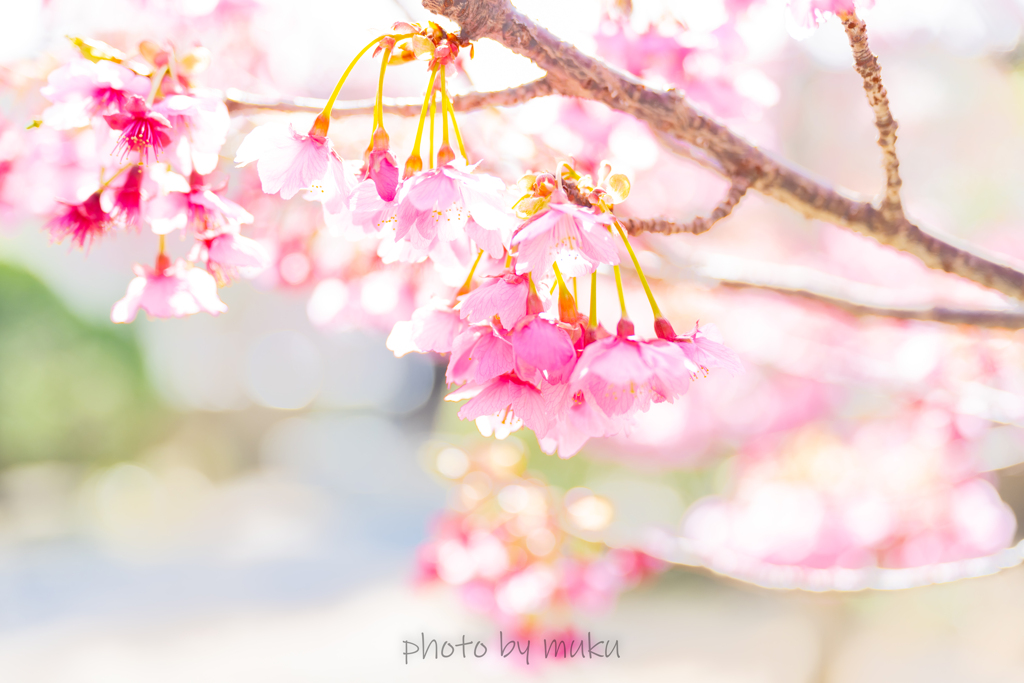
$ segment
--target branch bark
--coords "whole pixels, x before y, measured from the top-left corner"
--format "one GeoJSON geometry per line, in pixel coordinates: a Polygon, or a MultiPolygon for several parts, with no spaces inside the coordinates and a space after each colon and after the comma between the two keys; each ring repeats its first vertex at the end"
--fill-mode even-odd
{"type": "Polygon", "coordinates": [[[737,178],[731,186],[726,196],[707,218],[697,217],[687,223],[677,224],[668,219],[660,218],[647,219],[633,218],[619,219],[622,225],[631,236],[646,232],[664,234],[688,233],[698,235],[708,231],[714,224],[730,215],[747,191],[749,184],[746,178],[737,178]]]}
{"type": "Polygon", "coordinates": [[[595,100],[647,122],[654,131],[679,138],[714,158],[721,167],[720,173],[732,181],[745,178],[754,189],[801,212],[805,216],[836,224],[870,236],[882,243],[913,254],[930,267],[952,273],[1024,301],[1024,272],[933,236],[903,217],[893,218],[866,202],[857,200],[811,177],[808,173],[761,150],[719,122],[690,105],[680,92],[651,89],[636,79],[578,51],[514,9],[508,0],[422,0],[424,7],[459,24],[463,41],[488,37],[531,59],[548,73],[546,77],[558,94],[595,100]]]}
{"type": "MultiPolygon", "coordinates": [[[[487,92],[476,92],[452,97],[451,101],[456,111],[468,111],[496,106],[513,106],[534,98],[554,94],[553,86],[546,76],[523,85],[499,91],[487,92]]],[[[230,112],[257,110],[268,110],[286,112],[301,112],[320,113],[326,104],[326,99],[298,97],[290,98],[262,96],[230,88],[226,93],[225,102],[230,112]]],[[[386,113],[402,116],[420,116],[422,97],[410,98],[384,98],[383,105],[386,113]]],[[[374,99],[336,102],[332,110],[332,118],[360,115],[373,115],[374,99]]]]}
{"type": "Polygon", "coordinates": [[[1012,309],[982,309],[953,307],[931,304],[907,305],[894,305],[892,293],[883,288],[849,281],[801,266],[782,266],[720,255],[704,257],[700,262],[683,259],[673,251],[654,246],[652,250],[661,257],[669,270],[661,275],[684,276],[708,286],[766,291],[820,303],[859,317],[869,316],[1011,330],[1024,329],[1024,307],[1020,306],[1012,309]]]}
{"type": "Polygon", "coordinates": [[[865,23],[853,12],[840,14],[849,40],[855,61],[855,67],[862,80],[869,103],[874,113],[876,126],[879,132],[878,143],[882,150],[884,167],[886,175],[886,185],[881,210],[888,220],[898,220],[904,216],[900,196],[902,181],[899,174],[899,162],[895,149],[897,124],[891,113],[886,90],[882,83],[880,66],[876,57],[870,50],[865,23]]]}

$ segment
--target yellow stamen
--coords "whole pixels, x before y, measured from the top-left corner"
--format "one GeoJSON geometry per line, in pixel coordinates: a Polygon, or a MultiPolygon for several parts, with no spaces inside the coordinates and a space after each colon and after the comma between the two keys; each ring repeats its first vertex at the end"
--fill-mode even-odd
{"type": "Polygon", "coordinates": [[[654,316],[656,320],[663,317],[658,307],[646,277],[622,227],[616,219],[615,225],[620,235],[623,240],[650,303],[654,316]]]}
{"type": "Polygon", "coordinates": [[[159,237],[159,254],[162,255],[165,253],[165,244],[166,238],[164,234],[160,234],[159,237]]]}

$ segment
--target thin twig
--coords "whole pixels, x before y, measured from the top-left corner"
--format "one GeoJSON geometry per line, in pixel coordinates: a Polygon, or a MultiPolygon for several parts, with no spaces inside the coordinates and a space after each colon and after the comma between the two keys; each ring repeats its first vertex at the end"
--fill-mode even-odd
{"type": "Polygon", "coordinates": [[[926,265],[952,273],[1024,301],[1024,272],[929,234],[906,219],[889,217],[866,201],[857,200],[813,178],[810,174],[757,148],[724,125],[693,107],[679,91],[654,89],[563,42],[513,8],[508,0],[422,0],[424,7],[450,19],[461,27],[460,38],[466,41],[489,37],[525,56],[544,69],[556,93],[598,101],[646,122],[656,131],[681,139],[719,161],[722,175],[731,181],[739,177],[750,178],[752,188],[808,216],[851,229],[920,258],[926,265]]]}
{"type": "Polygon", "coordinates": [[[752,261],[723,255],[706,256],[699,262],[685,260],[673,251],[649,243],[652,250],[659,255],[668,270],[658,274],[662,277],[687,278],[707,286],[766,291],[820,303],[858,317],[869,316],[1011,330],[1024,329],[1024,306],[1008,309],[981,309],[952,307],[927,303],[915,305],[894,305],[891,291],[880,287],[853,282],[804,267],[752,261]]]}
{"type": "Polygon", "coordinates": [[[633,218],[619,219],[622,225],[630,235],[635,235],[645,232],[667,234],[687,233],[697,235],[707,232],[714,224],[730,215],[745,194],[749,186],[749,182],[744,178],[739,178],[732,183],[726,196],[707,218],[703,217],[697,217],[686,223],[679,224],[664,218],[633,218]]]}
{"type": "MultiPolygon", "coordinates": [[[[469,111],[488,107],[517,105],[534,98],[554,94],[552,84],[543,77],[527,84],[499,91],[487,92],[475,92],[451,97],[451,101],[455,111],[469,111]]],[[[323,99],[299,97],[290,98],[262,96],[230,88],[226,94],[225,101],[230,112],[254,110],[269,110],[285,112],[305,112],[316,113],[322,111],[327,101],[323,99]]],[[[422,97],[412,98],[384,98],[383,105],[386,113],[402,116],[419,116],[422,103],[422,97]]],[[[374,99],[336,102],[332,110],[332,118],[373,114],[374,99]]]]}
{"type": "Polygon", "coordinates": [[[875,116],[875,124],[879,132],[878,143],[882,150],[884,167],[886,176],[886,186],[882,206],[882,212],[890,221],[904,217],[900,196],[902,181],[899,174],[899,161],[895,149],[897,124],[891,113],[887,93],[881,79],[881,70],[877,58],[870,50],[865,23],[852,11],[840,15],[849,40],[855,61],[855,68],[862,79],[867,98],[875,116]]]}

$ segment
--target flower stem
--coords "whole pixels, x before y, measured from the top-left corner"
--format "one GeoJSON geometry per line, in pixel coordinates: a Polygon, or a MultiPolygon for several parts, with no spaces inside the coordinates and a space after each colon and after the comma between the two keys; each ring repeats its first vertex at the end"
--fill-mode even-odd
{"type": "Polygon", "coordinates": [[[631,246],[625,233],[618,221],[615,222],[616,227],[625,245],[630,256],[635,269],[640,279],[652,309],[655,319],[664,318],[656,302],[646,277],[631,246]]]}
{"type": "Polygon", "coordinates": [[[431,90],[430,101],[430,109],[429,140],[429,149],[428,168],[434,168],[434,130],[436,106],[436,98],[435,93],[431,90]]]}
{"type": "Polygon", "coordinates": [[[441,69],[440,73],[441,77],[441,82],[440,86],[442,103],[442,121],[443,135],[442,144],[445,146],[449,146],[449,142],[448,119],[447,115],[448,111],[448,100],[446,90],[446,83],[445,70],[441,69]]]}
{"type": "Polygon", "coordinates": [[[168,66],[164,65],[159,69],[154,77],[149,94],[146,100],[147,107],[151,107],[160,88],[164,77],[168,72],[168,66]]]}
{"type": "Polygon", "coordinates": [[[361,57],[381,40],[388,36],[382,35],[375,38],[362,49],[353,59],[339,80],[320,115],[329,119],[334,105],[342,87],[353,69],[361,57]]]}
{"type": "Polygon", "coordinates": [[[591,275],[591,288],[589,306],[589,329],[597,329],[597,274],[596,270],[591,275]]]}
{"type": "Polygon", "coordinates": [[[432,70],[427,90],[422,107],[417,130],[413,146],[413,156],[419,157],[422,134],[429,103],[434,89],[434,84],[437,72],[437,68],[432,70]]]}
{"type": "Polygon", "coordinates": [[[99,189],[102,190],[108,186],[122,173],[136,164],[129,163],[125,166],[121,168],[116,172],[108,179],[106,181],[102,181],[99,189]]]}
{"type": "Polygon", "coordinates": [[[480,249],[468,275],[464,283],[456,293],[453,302],[453,306],[457,297],[469,292],[472,280],[476,269],[484,253],[484,249],[480,249]]]}
{"type": "Polygon", "coordinates": [[[391,53],[391,47],[386,47],[383,52],[378,87],[377,96],[374,109],[374,118],[372,127],[375,131],[377,127],[382,127],[383,123],[383,109],[382,104],[383,92],[383,88],[385,73],[391,53]]]}
{"type": "Polygon", "coordinates": [[[620,267],[617,265],[613,266],[613,267],[620,306],[622,319],[628,319],[622,284],[620,267]]]}
{"type": "Polygon", "coordinates": [[[447,93],[445,93],[447,107],[451,117],[452,126],[459,146],[460,152],[467,166],[469,165],[468,157],[465,148],[455,117],[455,112],[450,97],[447,97],[447,93]]]}

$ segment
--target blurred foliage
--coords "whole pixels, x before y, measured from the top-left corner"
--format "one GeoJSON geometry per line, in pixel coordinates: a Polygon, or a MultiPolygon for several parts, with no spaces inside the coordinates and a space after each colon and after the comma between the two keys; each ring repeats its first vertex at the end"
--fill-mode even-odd
{"type": "Polygon", "coordinates": [[[159,427],[158,404],[147,383],[140,351],[129,330],[89,325],[76,318],[35,276],[16,266],[0,263],[0,468],[22,463],[55,460],[85,463],[118,461],[135,456],[153,430],[159,427]]]}

